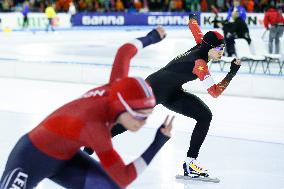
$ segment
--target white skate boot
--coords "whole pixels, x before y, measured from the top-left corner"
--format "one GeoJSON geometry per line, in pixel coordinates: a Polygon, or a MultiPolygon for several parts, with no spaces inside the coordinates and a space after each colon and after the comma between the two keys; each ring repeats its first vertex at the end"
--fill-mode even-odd
{"type": "Polygon", "coordinates": [[[177,179],[192,180],[208,182],[213,182],[217,183],[221,181],[217,178],[212,178],[210,177],[207,169],[201,165],[200,164],[196,159],[187,157],[184,163],[183,164],[184,175],[177,175],[176,178],[177,179]]]}

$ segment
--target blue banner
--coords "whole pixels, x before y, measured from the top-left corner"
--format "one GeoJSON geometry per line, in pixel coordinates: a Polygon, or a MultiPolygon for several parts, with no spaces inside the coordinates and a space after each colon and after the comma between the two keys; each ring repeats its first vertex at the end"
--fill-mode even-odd
{"type": "MultiPolygon", "coordinates": [[[[166,12],[157,12],[153,13],[79,13],[73,16],[73,25],[76,26],[133,26],[137,25],[146,26],[156,25],[179,26],[183,26],[188,24],[188,13],[166,12]]],[[[200,16],[197,12],[198,22],[200,21],[200,16]]]]}

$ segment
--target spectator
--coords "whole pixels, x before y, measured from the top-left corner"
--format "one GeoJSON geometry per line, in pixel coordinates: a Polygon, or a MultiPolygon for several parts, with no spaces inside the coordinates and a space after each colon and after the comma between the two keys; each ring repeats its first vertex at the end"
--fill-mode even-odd
{"type": "Polygon", "coordinates": [[[143,6],[143,5],[141,1],[139,0],[133,0],[133,4],[136,10],[139,12],[141,8],[142,10],[143,6]]]}
{"type": "Polygon", "coordinates": [[[266,12],[265,11],[264,20],[264,25],[267,30],[269,30],[269,53],[273,53],[273,41],[275,41],[275,53],[278,54],[279,54],[280,50],[280,42],[279,38],[282,37],[284,28],[284,19],[282,15],[282,11],[277,10],[274,6],[270,6],[266,12]]]}
{"type": "Polygon", "coordinates": [[[214,14],[214,18],[212,22],[214,28],[218,28],[222,27],[222,21],[218,14],[219,12],[219,10],[213,5],[212,4],[211,9],[214,14]]]}
{"type": "Polygon", "coordinates": [[[175,4],[175,11],[182,11],[183,7],[183,1],[181,0],[174,0],[175,4]]]}
{"type": "Polygon", "coordinates": [[[10,0],[6,0],[2,1],[2,6],[3,12],[7,12],[11,11],[11,7],[13,6],[13,2],[10,0]]]}
{"type": "MultiPolygon", "coordinates": [[[[140,9],[140,12],[149,12],[148,1],[147,0],[143,0],[143,8],[140,9]]],[[[166,6],[166,8],[167,8],[167,7],[166,6]]]]}
{"type": "Polygon", "coordinates": [[[23,5],[22,16],[23,14],[23,21],[22,28],[25,29],[28,27],[29,23],[28,18],[28,14],[30,9],[29,6],[29,2],[27,1],[25,1],[23,5]]]}
{"type": "Polygon", "coordinates": [[[113,10],[113,9],[112,5],[111,0],[103,0],[104,11],[107,12],[109,12],[113,10]]]}
{"type": "Polygon", "coordinates": [[[251,42],[251,40],[247,24],[245,22],[239,15],[238,12],[233,12],[232,15],[233,22],[230,22],[226,21],[223,26],[223,30],[225,38],[227,56],[232,57],[230,56],[236,55],[235,48],[235,41],[233,41],[237,38],[243,38],[247,40],[248,44],[252,43],[251,42]]]}
{"type": "Polygon", "coordinates": [[[207,9],[208,7],[207,11],[211,12],[211,6],[215,4],[215,0],[206,0],[207,2],[207,9]]]}
{"type": "Polygon", "coordinates": [[[56,10],[59,12],[67,12],[69,8],[70,4],[71,1],[69,0],[56,0],[56,10]]]}
{"type": "Polygon", "coordinates": [[[184,1],[185,5],[185,10],[188,11],[192,12],[196,11],[200,11],[200,0],[186,0],[184,1]]]}
{"type": "Polygon", "coordinates": [[[177,11],[181,11],[183,6],[183,2],[180,0],[171,0],[169,6],[169,11],[174,11],[172,12],[177,11]]]}
{"type": "Polygon", "coordinates": [[[124,11],[124,5],[122,1],[120,0],[116,0],[115,7],[117,12],[118,11],[124,11]]]}
{"type": "Polygon", "coordinates": [[[54,6],[53,4],[49,4],[47,8],[45,9],[45,13],[47,17],[48,21],[46,28],[46,32],[50,31],[49,30],[50,27],[51,29],[54,33],[54,20],[56,16],[56,14],[55,10],[53,6],[54,6]]]}
{"type": "Polygon", "coordinates": [[[74,16],[76,13],[76,8],[72,0],[69,5],[69,7],[68,12],[70,16],[70,21],[72,27],[74,24],[74,16]]]}
{"type": "Polygon", "coordinates": [[[246,7],[248,12],[254,12],[254,1],[252,0],[248,0],[246,7]]]}
{"type": "Polygon", "coordinates": [[[260,0],[260,5],[259,3],[260,11],[261,12],[263,12],[268,4],[269,4],[269,0],[260,0]]]}
{"type": "Polygon", "coordinates": [[[217,8],[221,11],[224,11],[224,0],[216,0],[216,4],[217,8]]]}
{"type": "Polygon", "coordinates": [[[171,12],[175,10],[175,4],[174,0],[170,0],[169,5],[169,7],[170,8],[167,10],[171,12]]]}
{"type": "MultiPolygon", "coordinates": [[[[164,4],[162,0],[149,0],[148,2],[149,10],[152,11],[160,11],[162,10],[164,6],[163,6],[164,4]]],[[[170,0],[169,5],[169,9],[171,9],[171,4],[170,6],[172,0],[170,0]]]]}
{"type": "Polygon", "coordinates": [[[251,40],[248,27],[245,21],[240,17],[238,12],[234,12],[232,16],[234,21],[231,29],[231,32],[235,39],[236,38],[242,38],[246,39],[249,45],[251,42],[251,40]]]}
{"type": "Polygon", "coordinates": [[[201,0],[200,5],[201,11],[204,12],[208,11],[208,5],[206,0],[201,0]]]}
{"type": "Polygon", "coordinates": [[[237,11],[240,18],[241,17],[245,22],[246,18],[246,11],[244,7],[240,5],[240,1],[238,0],[234,0],[233,2],[233,6],[230,7],[228,11],[228,15],[226,19],[227,21],[232,22],[233,22],[232,15],[232,13],[237,11]]]}

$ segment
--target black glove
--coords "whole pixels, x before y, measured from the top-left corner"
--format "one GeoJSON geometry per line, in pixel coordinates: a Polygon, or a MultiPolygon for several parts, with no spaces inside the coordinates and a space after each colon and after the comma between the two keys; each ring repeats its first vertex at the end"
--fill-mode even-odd
{"type": "Polygon", "coordinates": [[[230,74],[234,74],[235,75],[238,71],[240,67],[240,65],[235,64],[236,58],[234,58],[231,62],[230,71],[229,72],[230,74]]]}
{"type": "Polygon", "coordinates": [[[152,30],[152,31],[147,34],[147,36],[151,42],[151,44],[153,44],[161,41],[165,36],[162,38],[161,37],[157,30],[155,29],[152,30]]]}
{"type": "Polygon", "coordinates": [[[155,137],[155,141],[160,142],[158,143],[163,143],[163,144],[167,142],[167,141],[171,138],[165,135],[161,132],[161,128],[165,128],[165,126],[166,125],[162,124],[157,131],[155,137]]]}
{"type": "Polygon", "coordinates": [[[156,154],[162,147],[162,146],[171,138],[163,134],[160,130],[161,128],[166,127],[163,125],[161,126],[160,126],[156,133],[154,140],[150,146],[147,149],[141,156],[143,158],[147,165],[149,165],[149,164],[153,158],[156,154]]]}
{"type": "Polygon", "coordinates": [[[196,15],[192,13],[190,13],[189,16],[189,20],[192,19],[198,20],[196,15]]]}

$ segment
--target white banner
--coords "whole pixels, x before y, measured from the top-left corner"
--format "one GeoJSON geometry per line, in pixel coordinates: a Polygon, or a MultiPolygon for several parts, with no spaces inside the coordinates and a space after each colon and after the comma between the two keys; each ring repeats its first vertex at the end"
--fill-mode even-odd
{"type": "MultiPolygon", "coordinates": [[[[247,13],[246,23],[247,23],[249,28],[264,28],[263,20],[264,18],[264,13],[247,13]]],[[[213,26],[212,21],[214,20],[215,14],[211,13],[201,13],[200,17],[201,27],[208,28],[212,28],[213,26]]],[[[219,13],[218,16],[218,20],[225,21],[227,17],[227,13],[219,13]]]]}
{"type": "MultiPolygon", "coordinates": [[[[23,19],[23,15],[19,12],[15,13],[0,13],[1,25],[2,29],[8,28],[13,30],[14,29],[18,30],[22,28],[23,19]]],[[[30,13],[28,14],[29,24],[29,28],[32,29],[45,29],[48,22],[46,15],[43,13],[30,13]]],[[[71,27],[70,22],[70,15],[69,15],[65,13],[58,13],[55,19],[54,20],[55,27],[60,28],[69,28],[71,27]]]]}

